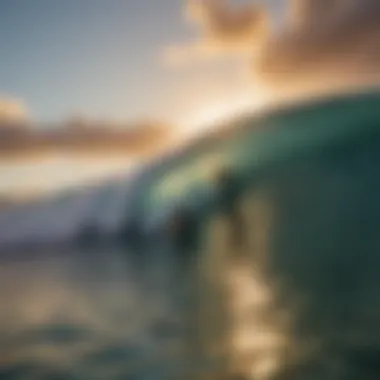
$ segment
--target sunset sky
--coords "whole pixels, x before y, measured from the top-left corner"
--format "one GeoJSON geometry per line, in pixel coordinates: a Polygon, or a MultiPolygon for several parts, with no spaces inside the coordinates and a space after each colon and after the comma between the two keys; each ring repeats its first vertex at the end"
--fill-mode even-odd
{"type": "MultiPolygon", "coordinates": [[[[365,84],[380,83],[379,24],[380,4],[377,0],[120,0],[0,0],[0,122],[9,119],[29,119],[35,129],[55,127],[74,115],[110,123],[115,122],[132,123],[143,120],[156,120],[171,125],[177,132],[190,131],[197,126],[229,114],[236,108],[257,106],[269,92],[272,98],[291,97],[293,92],[303,94],[365,84]]],[[[91,157],[91,162],[79,161],[60,153],[34,163],[26,154],[21,163],[0,162],[0,193],[31,189],[59,188],[64,183],[75,183],[97,173],[107,173],[122,169],[128,160],[126,157],[106,162],[104,155],[99,155],[97,164],[91,157]]]]}
{"type": "MultiPolygon", "coordinates": [[[[198,62],[178,68],[168,65],[164,57],[164,51],[168,47],[192,40],[197,32],[184,18],[185,0],[66,0],[62,1],[40,0],[1,0],[0,5],[0,47],[1,55],[0,78],[0,99],[12,116],[22,114],[31,120],[36,128],[57,124],[76,114],[95,119],[125,121],[153,118],[170,124],[177,128],[187,128],[222,115],[242,103],[251,101],[250,85],[237,67],[241,63],[234,59],[198,62]]],[[[33,192],[43,189],[54,189],[113,171],[121,171],[128,159],[105,160],[100,156],[98,162],[77,161],[65,156],[60,156],[32,163],[27,157],[22,163],[0,163],[0,193],[33,192]]],[[[276,5],[282,0],[268,0],[276,12],[276,5]]],[[[245,1],[235,1],[239,5],[245,1]]]]}
{"type": "MultiPolygon", "coordinates": [[[[234,60],[219,62],[201,62],[176,71],[169,67],[161,59],[163,49],[167,46],[191,39],[195,30],[184,22],[183,16],[184,0],[66,0],[62,1],[40,0],[1,0],[0,5],[0,45],[1,57],[0,80],[0,94],[22,100],[32,116],[42,122],[59,120],[73,113],[80,113],[94,117],[124,120],[155,116],[160,119],[171,122],[182,121],[208,103],[232,99],[246,90],[245,77],[236,75],[234,60]]],[[[274,6],[283,0],[267,0],[274,6]]]]}

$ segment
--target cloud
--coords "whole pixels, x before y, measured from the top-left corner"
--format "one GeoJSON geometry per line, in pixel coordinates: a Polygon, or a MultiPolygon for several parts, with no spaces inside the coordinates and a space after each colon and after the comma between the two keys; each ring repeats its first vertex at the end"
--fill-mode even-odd
{"type": "Polygon", "coordinates": [[[264,5],[272,2],[262,0],[261,8],[256,3],[235,9],[224,0],[189,1],[187,8],[187,17],[197,25],[201,35],[192,45],[170,49],[166,57],[172,58],[172,63],[180,63],[185,61],[225,55],[240,54],[250,55],[253,81],[269,92],[289,94],[299,90],[304,92],[360,85],[379,84],[380,78],[380,0],[287,0],[288,9],[279,28],[271,28],[269,6],[266,10],[264,5]]]}
{"type": "Polygon", "coordinates": [[[15,123],[23,123],[27,120],[28,114],[27,108],[23,102],[12,98],[0,95],[0,125],[7,125],[15,123]]]}
{"type": "Polygon", "coordinates": [[[59,154],[74,156],[82,160],[104,158],[108,156],[126,157],[131,156],[139,156],[152,153],[166,145],[170,141],[174,131],[168,125],[152,120],[139,121],[132,123],[125,123],[108,120],[95,120],[80,114],[73,115],[58,125],[45,126],[41,128],[34,120],[29,119],[29,112],[26,106],[22,101],[4,96],[0,100],[0,164],[10,161],[40,160],[59,154]]]}
{"type": "Polygon", "coordinates": [[[380,26],[378,22],[380,15],[380,2],[376,0],[294,0],[291,5],[290,16],[284,30],[280,34],[271,36],[263,46],[261,51],[254,64],[254,74],[265,84],[275,88],[289,88],[297,85],[307,87],[322,81],[328,86],[334,83],[341,86],[355,84],[367,84],[380,79],[380,26]]]}
{"type": "Polygon", "coordinates": [[[61,154],[86,158],[92,157],[96,158],[110,156],[139,156],[153,152],[163,146],[171,138],[172,130],[166,125],[154,122],[148,122],[116,128],[113,124],[88,122],[84,126],[81,122],[77,127],[72,124],[43,130],[30,128],[23,130],[7,128],[0,125],[0,162],[30,158],[40,159],[53,154],[61,154]]]}
{"type": "Polygon", "coordinates": [[[186,63],[193,60],[208,58],[229,54],[241,54],[250,53],[253,47],[257,42],[262,40],[268,29],[268,22],[269,18],[267,13],[263,7],[256,4],[249,4],[236,9],[232,8],[225,0],[188,0],[185,12],[185,16],[191,23],[195,25],[200,33],[199,37],[194,42],[182,45],[169,47],[164,52],[164,57],[166,61],[172,64],[186,63]]]}

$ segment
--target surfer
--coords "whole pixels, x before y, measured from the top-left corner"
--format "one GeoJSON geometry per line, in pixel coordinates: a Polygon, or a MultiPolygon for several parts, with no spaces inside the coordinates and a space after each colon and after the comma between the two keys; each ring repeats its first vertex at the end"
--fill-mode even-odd
{"type": "Polygon", "coordinates": [[[183,207],[178,207],[173,214],[169,220],[168,226],[169,236],[173,239],[175,246],[186,251],[189,250],[195,249],[198,241],[198,228],[199,222],[195,214],[189,210],[183,207]]]}
{"type": "MultiPolygon", "coordinates": [[[[227,219],[231,233],[231,238],[233,246],[240,246],[243,242],[244,223],[239,206],[240,187],[238,181],[228,169],[224,168],[219,170],[214,178],[216,189],[217,204],[218,210],[227,219]]],[[[201,216],[196,215],[195,210],[191,211],[182,206],[178,206],[170,218],[166,227],[170,237],[172,238],[176,246],[186,250],[195,248],[198,241],[200,224],[201,224],[201,216]]]]}
{"type": "Polygon", "coordinates": [[[240,187],[237,179],[228,168],[222,168],[216,173],[215,179],[217,202],[218,207],[223,216],[225,217],[229,223],[229,229],[231,232],[232,245],[239,246],[243,243],[244,224],[239,205],[240,187]]]}

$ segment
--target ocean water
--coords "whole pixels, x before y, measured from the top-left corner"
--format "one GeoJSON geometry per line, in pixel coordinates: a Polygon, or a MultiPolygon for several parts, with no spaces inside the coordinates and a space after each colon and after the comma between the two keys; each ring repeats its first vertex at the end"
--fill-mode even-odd
{"type": "Polygon", "coordinates": [[[187,252],[176,249],[164,239],[148,241],[144,248],[137,251],[117,242],[108,242],[85,246],[76,244],[69,246],[3,254],[0,259],[0,379],[209,379],[219,379],[232,371],[230,343],[231,322],[229,309],[227,253],[228,223],[222,218],[214,221],[208,229],[205,246],[187,252]]]}
{"type": "Polygon", "coordinates": [[[170,249],[155,250],[142,257],[120,245],[108,243],[102,246],[87,249],[76,247],[62,249],[53,247],[47,252],[36,252],[32,254],[13,253],[12,258],[7,257],[0,260],[0,379],[176,379],[195,370],[201,363],[192,358],[190,339],[195,328],[191,307],[191,267],[184,268],[177,255],[171,254],[170,249]]]}

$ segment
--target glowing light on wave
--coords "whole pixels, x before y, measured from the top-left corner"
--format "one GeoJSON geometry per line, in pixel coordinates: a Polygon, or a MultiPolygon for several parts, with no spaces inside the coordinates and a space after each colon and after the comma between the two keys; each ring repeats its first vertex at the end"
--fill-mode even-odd
{"type": "Polygon", "coordinates": [[[254,110],[258,108],[263,104],[264,100],[257,100],[251,93],[249,95],[235,99],[229,99],[228,101],[216,102],[212,104],[208,104],[197,112],[192,116],[188,118],[187,122],[182,123],[181,134],[183,136],[190,137],[218,127],[219,123],[223,122],[223,121],[241,113],[254,110]]]}

